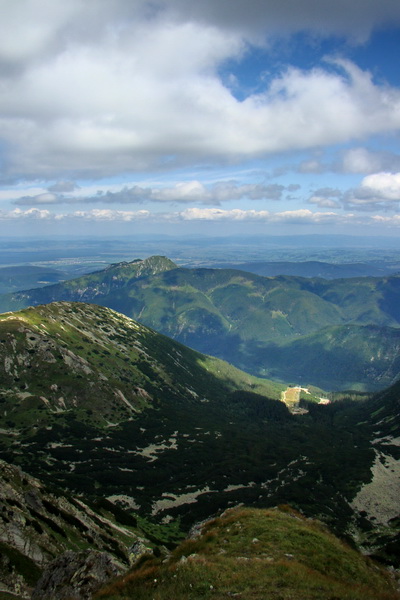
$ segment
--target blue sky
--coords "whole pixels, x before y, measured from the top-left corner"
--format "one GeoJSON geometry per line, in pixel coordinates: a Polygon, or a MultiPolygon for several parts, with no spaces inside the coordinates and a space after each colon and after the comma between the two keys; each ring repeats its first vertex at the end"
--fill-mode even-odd
{"type": "Polygon", "coordinates": [[[226,235],[233,234],[343,233],[396,236],[400,229],[400,3],[396,0],[338,0],[334,3],[322,0],[158,0],[0,0],[0,231],[2,235],[89,234],[110,235],[146,233],[226,235]]]}

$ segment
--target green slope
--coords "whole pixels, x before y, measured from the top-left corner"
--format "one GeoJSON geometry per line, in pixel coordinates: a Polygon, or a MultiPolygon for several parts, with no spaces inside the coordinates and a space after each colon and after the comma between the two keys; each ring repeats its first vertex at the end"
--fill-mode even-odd
{"type": "Polygon", "coordinates": [[[182,401],[193,402],[197,399],[220,401],[231,391],[241,389],[260,393],[278,399],[284,386],[247,375],[223,361],[199,354],[109,309],[93,305],[63,302],[0,315],[0,360],[5,365],[0,380],[3,413],[9,422],[20,423],[47,415],[48,420],[54,415],[65,414],[72,410],[83,421],[97,422],[103,424],[120,422],[134,416],[145,408],[161,402],[166,394],[182,401]]]}
{"type": "Polygon", "coordinates": [[[332,281],[287,276],[265,277],[228,269],[181,269],[164,257],[151,257],[144,260],[114,265],[102,271],[61,284],[0,297],[0,308],[8,310],[60,300],[79,301],[83,300],[112,308],[204,353],[218,356],[255,375],[276,377],[281,380],[296,379],[295,383],[321,385],[333,389],[377,389],[393,383],[398,377],[396,355],[398,351],[397,329],[400,323],[400,277],[338,279],[332,281]],[[321,350],[323,361],[315,360],[321,350]],[[372,343],[374,326],[377,339],[372,343]],[[341,375],[344,364],[346,373],[341,375]]]}
{"type": "Polygon", "coordinates": [[[238,508],[227,512],[220,517],[203,524],[196,536],[182,543],[168,560],[157,560],[149,558],[138,567],[97,594],[95,598],[114,600],[143,600],[151,597],[157,600],[181,600],[204,598],[221,600],[228,597],[261,600],[268,598],[279,600],[393,600],[400,597],[393,578],[329,533],[320,523],[308,520],[289,508],[282,510],[256,510],[238,508]]]}
{"type": "Polygon", "coordinates": [[[249,359],[253,359],[254,371],[276,380],[286,380],[306,384],[310,382],[324,389],[343,390],[374,391],[390,385],[400,377],[400,329],[368,325],[362,326],[349,324],[344,326],[326,327],[315,333],[277,343],[266,344],[262,350],[258,347],[254,348],[249,344],[247,348],[249,359]]]}
{"type": "Polygon", "coordinates": [[[102,270],[57,284],[13,294],[6,294],[0,298],[0,310],[5,311],[16,310],[29,306],[64,300],[73,301],[83,301],[92,302],[106,295],[111,291],[129,287],[132,281],[167,270],[176,268],[175,264],[166,257],[154,256],[144,260],[137,259],[131,262],[124,262],[112,265],[102,270]]]}

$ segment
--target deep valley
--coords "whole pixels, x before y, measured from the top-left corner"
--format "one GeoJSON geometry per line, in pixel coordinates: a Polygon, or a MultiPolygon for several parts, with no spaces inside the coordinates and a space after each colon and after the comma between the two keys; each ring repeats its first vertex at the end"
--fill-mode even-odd
{"type": "MultiPolygon", "coordinates": [[[[398,565],[397,485],[399,385],[364,402],[341,401],[319,406],[317,396],[310,395],[305,414],[292,414],[280,399],[284,386],[246,374],[221,361],[193,351],[120,314],[103,307],[83,303],[59,302],[0,316],[0,359],[4,367],[1,385],[0,457],[41,480],[55,497],[66,494],[75,502],[89,504],[92,511],[106,510],[106,516],[133,525],[132,544],[138,536],[154,549],[173,548],[194,524],[237,504],[260,507],[288,504],[310,517],[322,519],[332,530],[385,563],[398,565]],[[382,512],[374,510],[368,490],[383,469],[386,476],[377,483],[388,500],[382,512]]],[[[36,560],[25,540],[22,553],[41,570],[47,560],[36,560]]],[[[21,589],[28,589],[29,583],[9,553],[9,559],[23,584],[21,589]]],[[[36,544],[43,545],[46,533],[38,524],[36,544]]],[[[38,519],[46,523],[46,515],[38,519]]]]}

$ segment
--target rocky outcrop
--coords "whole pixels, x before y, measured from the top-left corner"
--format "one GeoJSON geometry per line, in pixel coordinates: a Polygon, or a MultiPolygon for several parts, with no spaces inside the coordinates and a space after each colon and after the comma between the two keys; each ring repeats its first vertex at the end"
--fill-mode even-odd
{"type": "Polygon", "coordinates": [[[32,600],[89,600],[95,592],[112,578],[121,573],[121,568],[109,554],[91,550],[87,550],[79,553],[67,552],[50,563],[39,580],[32,594],[32,600]]]}
{"type": "MultiPolygon", "coordinates": [[[[68,499],[54,496],[39,481],[4,461],[0,461],[0,590],[27,597],[44,569],[50,586],[66,578],[68,573],[77,560],[81,562],[79,573],[85,588],[98,580],[102,583],[107,574],[112,575],[127,568],[130,561],[128,548],[137,542],[138,538],[131,530],[111,520],[109,516],[96,513],[81,500],[77,498],[68,499]],[[56,562],[55,579],[49,575],[54,559],[56,562]],[[62,564],[66,575],[60,576],[62,564]],[[78,553],[86,547],[87,553],[78,553]],[[62,554],[64,558],[57,559],[62,554]]],[[[62,597],[58,593],[53,596],[57,600],[62,597]]],[[[74,589],[79,587],[74,579],[74,589]]]]}

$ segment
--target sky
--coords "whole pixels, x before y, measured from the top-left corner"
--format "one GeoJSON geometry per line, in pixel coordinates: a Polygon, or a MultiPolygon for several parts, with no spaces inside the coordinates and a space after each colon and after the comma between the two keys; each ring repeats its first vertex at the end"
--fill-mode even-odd
{"type": "Polygon", "coordinates": [[[142,233],[178,235],[243,235],[340,234],[397,236],[400,232],[400,4],[399,0],[149,0],[0,0],[0,235],[126,235],[142,233]]]}

